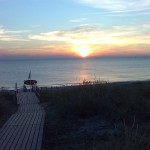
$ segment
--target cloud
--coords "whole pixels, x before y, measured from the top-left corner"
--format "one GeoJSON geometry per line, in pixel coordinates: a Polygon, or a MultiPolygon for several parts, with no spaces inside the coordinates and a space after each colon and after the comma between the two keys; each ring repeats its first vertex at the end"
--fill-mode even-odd
{"type": "Polygon", "coordinates": [[[95,27],[87,25],[83,26],[82,24],[82,26],[78,26],[72,29],[68,30],[53,31],[45,33],[41,33],[38,35],[31,35],[30,34],[29,39],[35,40],[48,41],[55,42],[53,41],[57,42],[61,43],[61,42],[68,44],[72,44],[77,41],[82,41],[80,40],[84,41],[87,40],[88,42],[88,39],[91,34],[91,37],[93,32],[97,32],[95,27]],[[90,35],[87,35],[88,34],[90,35]]]}
{"type": "Polygon", "coordinates": [[[1,25],[0,27],[0,34],[4,34],[5,32],[5,31],[1,25]]]}
{"type": "Polygon", "coordinates": [[[136,11],[148,9],[150,8],[150,0],[78,0],[79,3],[87,4],[87,5],[97,8],[101,8],[113,11],[131,11],[136,10],[136,11]]]}
{"type": "Polygon", "coordinates": [[[63,31],[51,31],[53,32],[41,33],[38,35],[29,35],[29,39],[36,40],[40,40],[43,41],[41,40],[46,41],[65,41],[63,42],[71,40],[70,39],[67,35],[66,37],[67,32],[63,31]]]}
{"type": "Polygon", "coordinates": [[[34,40],[47,41],[52,44],[55,43],[65,45],[70,44],[74,45],[89,44],[89,45],[96,44],[100,45],[101,44],[109,44],[124,45],[140,43],[150,43],[150,34],[149,27],[150,29],[150,24],[143,24],[145,25],[133,26],[113,26],[109,28],[102,28],[102,27],[86,25],[78,26],[72,29],[68,30],[53,31],[44,33],[42,33],[35,35],[29,35],[29,39],[34,40]]]}
{"type": "Polygon", "coordinates": [[[4,41],[8,42],[13,41],[27,41],[27,39],[23,38],[23,34],[27,33],[30,31],[28,30],[8,30],[6,29],[2,26],[0,26],[0,41],[4,41]]]}
{"type": "Polygon", "coordinates": [[[101,54],[106,55],[114,54],[114,55],[126,53],[131,54],[131,53],[136,54],[149,53],[150,44],[150,24],[135,25],[125,26],[114,26],[108,27],[96,26],[92,26],[88,24],[83,24],[67,30],[58,30],[35,34],[29,34],[27,39],[30,41],[26,45],[25,42],[20,42],[19,40],[23,39],[19,33],[15,32],[8,32],[11,30],[5,30],[2,26],[0,29],[0,41],[15,41],[9,44],[1,42],[2,44],[0,50],[1,52],[3,48],[3,52],[4,54],[14,52],[14,55],[24,55],[27,53],[31,53],[34,55],[43,56],[64,55],[69,56],[73,56],[73,53],[76,54],[76,47],[83,46],[85,45],[90,47],[91,50],[90,55],[92,56],[101,54]],[[4,49],[7,51],[4,53],[4,49]]]}
{"type": "Polygon", "coordinates": [[[69,22],[74,23],[80,23],[88,19],[84,18],[80,18],[78,19],[70,19],[69,22]]]}

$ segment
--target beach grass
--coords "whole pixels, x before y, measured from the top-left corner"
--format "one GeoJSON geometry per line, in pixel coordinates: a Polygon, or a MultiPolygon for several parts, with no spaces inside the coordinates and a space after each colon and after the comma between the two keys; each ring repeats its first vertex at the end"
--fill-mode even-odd
{"type": "MultiPolygon", "coordinates": [[[[42,91],[41,96],[41,102],[45,103],[47,104],[45,108],[47,113],[45,131],[46,129],[45,139],[46,141],[53,140],[54,136],[57,140],[53,143],[45,142],[47,149],[53,145],[57,150],[57,146],[61,139],[59,136],[64,136],[67,134],[59,134],[59,132],[54,133],[48,132],[51,130],[51,126],[53,119],[59,120],[61,123],[69,120],[69,124],[73,121],[72,126],[77,123],[73,122],[79,120],[85,120],[85,123],[89,118],[93,118],[96,116],[102,116],[110,120],[110,121],[114,126],[118,123],[122,123],[123,125],[122,129],[116,134],[108,133],[105,140],[102,138],[93,137],[93,135],[88,136],[88,138],[91,136],[91,139],[84,143],[90,143],[90,145],[80,148],[83,149],[96,150],[100,149],[104,150],[110,149],[110,145],[115,150],[148,150],[150,147],[150,127],[146,126],[150,124],[149,117],[150,119],[150,81],[140,82],[133,82],[113,83],[98,81],[94,82],[88,81],[84,81],[82,85],[76,86],[53,88],[46,90],[42,91]],[[50,134],[54,135],[52,139],[50,134]]],[[[56,131],[67,132],[64,128],[59,126],[58,130],[56,125],[56,131]]],[[[86,139],[87,137],[83,137],[86,139]]]]}
{"type": "Polygon", "coordinates": [[[0,128],[6,120],[10,117],[11,114],[12,116],[12,112],[13,113],[17,110],[17,106],[16,101],[15,94],[11,93],[8,91],[1,91],[0,94],[0,128]]]}
{"type": "Polygon", "coordinates": [[[55,112],[54,114],[61,118],[81,118],[94,116],[100,114],[104,114],[104,115],[112,117],[112,119],[118,119],[116,118],[115,117],[115,112],[117,118],[117,114],[120,115],[120,119],[122,118],[126,119],[130,119],[131,116],[136,116],[140,119],[145,119],[143,118],[149,117],[150,109],[150,82],[144,82],[122,83],[117,83],[97,82],[97,84],[84,84],[79,86],[59,88],[56,88],[49,90],[42,91],[41,96],[41,102],[49,102],[49,104],[54,106],[53,107],[55,112]]]}

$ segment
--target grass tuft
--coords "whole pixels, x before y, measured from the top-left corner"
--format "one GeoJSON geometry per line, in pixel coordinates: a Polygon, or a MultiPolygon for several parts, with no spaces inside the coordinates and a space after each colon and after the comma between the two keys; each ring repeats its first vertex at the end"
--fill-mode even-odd
{"type": "Polygon", "coordinates": [[[15,96],[15,95],[9,92],[0,92],[0,125],[1,127],[3,123],[7,120],[10,115],[16,111],[17,107],[15,96]]]}

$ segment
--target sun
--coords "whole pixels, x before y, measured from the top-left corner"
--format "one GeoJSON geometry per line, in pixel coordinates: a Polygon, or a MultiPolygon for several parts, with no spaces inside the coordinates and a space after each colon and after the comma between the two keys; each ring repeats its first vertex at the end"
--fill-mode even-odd
{"type": "Polygon", "coordinates": [[[89,46],[85,45],[81,45],[83,46],[76,47],[78,48],[76,49],[78,54],[82,57],[87,57],[89,54],[90,50],[89,46]]]}

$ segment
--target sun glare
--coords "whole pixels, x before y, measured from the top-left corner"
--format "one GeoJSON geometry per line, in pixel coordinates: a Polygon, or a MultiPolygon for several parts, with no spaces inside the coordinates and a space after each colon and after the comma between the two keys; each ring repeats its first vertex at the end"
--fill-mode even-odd
{"type": "Polygon", "coordinates": [[[87,57],[89,54],[90,48],[88,46],[84,45],[85,46],[79,46],[77,49],[77,53],[82,57],[87,57]]]}

